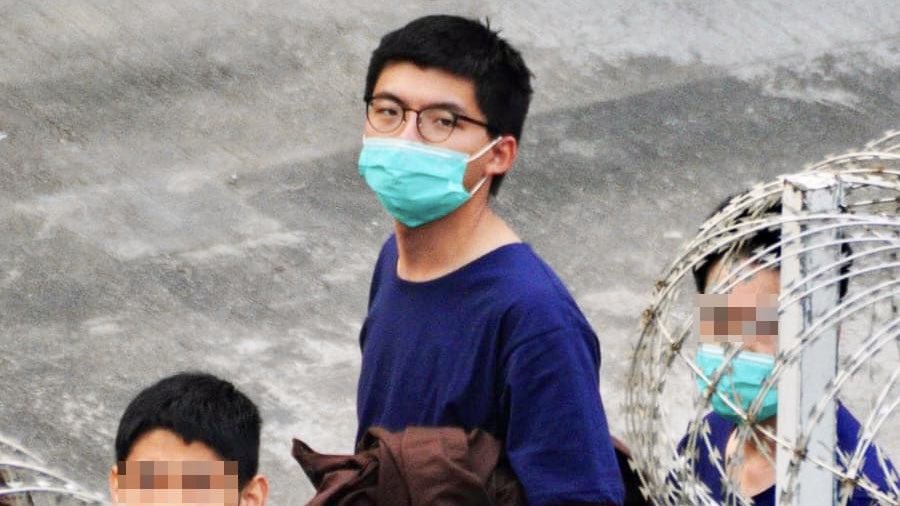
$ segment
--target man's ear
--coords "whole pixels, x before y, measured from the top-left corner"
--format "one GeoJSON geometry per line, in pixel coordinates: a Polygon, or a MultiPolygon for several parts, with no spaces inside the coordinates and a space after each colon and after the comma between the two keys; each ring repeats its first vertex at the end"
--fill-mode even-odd
{"type": "Polygon", "coordinates": [[[245,486],[241,492],[240,497],[240,506],[265,506],[268,493],[268,482],[265,476],[256,474],[245,486]]]}
{"type": "Polygon", "coordinates": [[[109,473],[108,478],[108,486],[111,499],[114,503],[119,503],[118,493],[119,489],[119,485],[118,466],[113,464],[109,473]]]}
{"type": "Polygon", "coordinates": [[[517,140],[512,135],[504,135],[490,150],[487,156],[487,162],[485,168],[485,176],[498,176],[507,173],[512,167],[517,155],[517,140]]]}

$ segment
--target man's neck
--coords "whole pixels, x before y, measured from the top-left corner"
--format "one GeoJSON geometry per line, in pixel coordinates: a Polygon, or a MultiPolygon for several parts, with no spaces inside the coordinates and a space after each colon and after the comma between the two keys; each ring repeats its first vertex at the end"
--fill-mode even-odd
{"type": "MultiPolygon", "coordinates": [[[[750,435],[743,441],[743,445],[740,466],[729,465],[729,474],[739,483],[741,494],[749,498],[761,493],[775,484],[775,470],[774,463],[776,447],[775,442],[757,430],[754,435],[750,435]]],[[[731,460],[737,453],[737,430],[733,430],[726,446],[726,461],[731,460]]],[[[771,431],[775,432],[776,422],[776,416],[761,423],[771,431]]]]}
{"type": "Polygon", "coordinates": [[[409,228],[399,224],[396,227],[398,251],[397,275],[402,279],[414,282],[422,282],[436,279],[452,272],[470,263],[480,257],[504,245],[519,242],[519,238],[505,222],[489,208],[486,197],[472,199],[448,216],[416,228],[409,228]]]}

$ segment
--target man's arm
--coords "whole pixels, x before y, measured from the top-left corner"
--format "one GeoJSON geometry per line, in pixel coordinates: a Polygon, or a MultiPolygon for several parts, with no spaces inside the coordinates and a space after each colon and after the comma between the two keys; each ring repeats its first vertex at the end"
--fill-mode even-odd
{"type": "Polygon", "coordinates": [[[599,356],[596,338],[588,328],[564,326],[527,337],[516,342],[507,355],[504,366],[505,385],[503,399],[509,415],[505,445],[510,463],[526,492],[529,504],[622,504],[624,494],[622,482],[610,437],[598,386],[599,376],[599,356]]]}

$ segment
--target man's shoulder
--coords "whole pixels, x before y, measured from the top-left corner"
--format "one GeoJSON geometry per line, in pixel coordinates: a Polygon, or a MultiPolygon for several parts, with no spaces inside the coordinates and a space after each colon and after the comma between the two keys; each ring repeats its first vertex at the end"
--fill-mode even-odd
{"type": "Polygon", "coordinates": [[[717,447],[720,451],[724,451],[725,446],[728,437],[736,425],[733,421],[727,419],[714,411],[708,411],[699,422],[692,421],[688,428],[687,432],[683,435],[677,446],[679,453],[683,453],[688,444],[692,432],[696,432],[696,447],[699,452],[704,455],[710,450],[704,439],[708,438],[711,444],[717,447]],[[695,423],[701,424],[700,427],[693,428],[695,423]]]}
{"type": "Polygon", "coordinates": [[[383,242],[381,247],[379,251],[378,260],[379,263],[383,261],[387,257],[396,257],[397,253],[397,240],[395,234],[391,233],[383,242]]]}
{"type": "Polygon", "coordinates": [[[501,276],[497,283],[507,286],[524,299],[555,297],[569,298],[569,294],[562,282],[550,266],[526,243],[516,243],[501,248],[503,254],[501,259],[503,263],[501,276]]]}
{"type": "Polygon", "coordinates": [[[511,269],[508,283],[515,295],[514,305],[526,311],[537,311],[550,309],[581,314],[570,292],[556,272],[541,258],[528,247],[528,253],[523,255],[516,267],[511,269]]]}
{"type": "Polygon", "coordinates": [[[523,343],[539,336],[554,336],[568,341],[576,335],[589,340],[592,348],[596,348],[596,336],[587,319],[568,290],[560,279],[549,266],[528,246],[523,244],[517,254],[515,265],[509,265],[493,288],[498,304],[498,310],[502,312],[502,327],[511,343],[523,343]]]}

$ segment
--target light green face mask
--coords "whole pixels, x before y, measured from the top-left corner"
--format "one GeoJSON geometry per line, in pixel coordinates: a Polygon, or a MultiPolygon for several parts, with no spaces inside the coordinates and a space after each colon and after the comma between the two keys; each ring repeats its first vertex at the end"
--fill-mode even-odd
{"type": "MultiPolygon", "coordinates": [[[[712,409],[718,414],[736,423],[741,422],[741,417],[723,401],[721,397],[726,397],[746,413],[755,399],[760,394],[762,384],[771,373],[774,367],[774,357],[770,355],[746,351],[741,351],[729,363],[716,385],[716,393],[711,398],[712,409]]],[[[696,357],[696,363],[706,377],[711,379],[722,365],[724,358],[724,350],[721,346],[710,344],[701,344],[696,357]]],[[[777,392],[774,387],[767,391],[754,419],[761,421],[774,416],[777,411],[777,392]]],[[[701,377],[696,376],[696,384],[701,393],[705,392],[709,383],[701,377]]]]}
{"type": "Polygon", "coordinates": [[[359,172],[390,214],[401,223],[412,228],[437,220],[449,214],[461,206],[477,192],[487,179],[483,177],[470,193],[463,187],[463,180],[468,163],[478,158],[499,142],[499,137],[470,157],[464,153],[401,139],[391,138],[365,138],[358,162],[359,172]]]}

